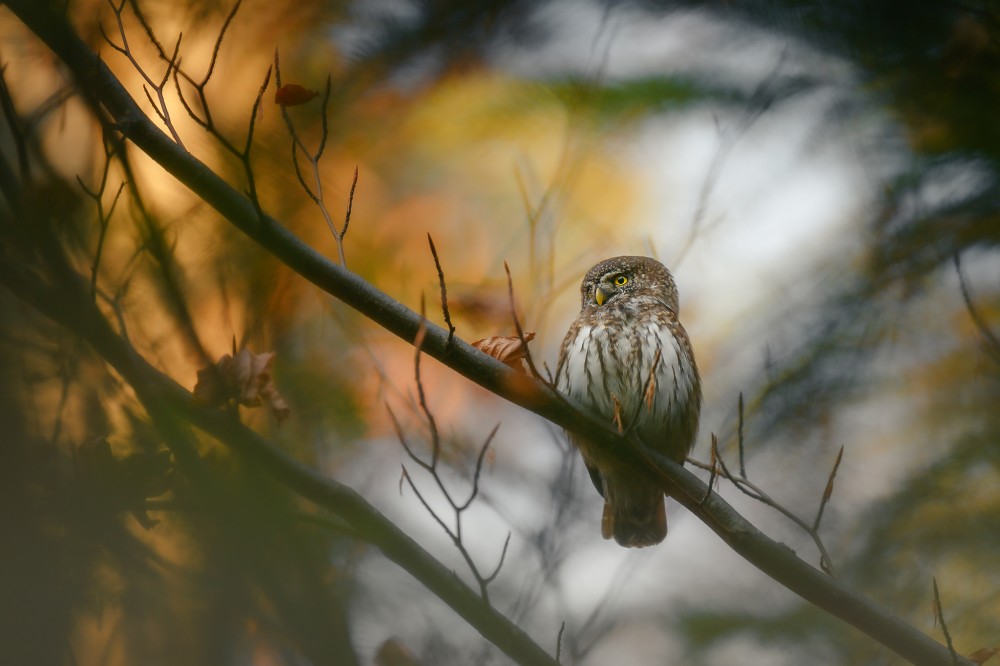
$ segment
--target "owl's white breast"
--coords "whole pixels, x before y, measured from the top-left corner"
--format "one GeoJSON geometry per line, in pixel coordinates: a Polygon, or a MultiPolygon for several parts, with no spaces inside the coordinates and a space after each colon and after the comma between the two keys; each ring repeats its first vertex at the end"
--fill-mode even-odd
{"type": "Polygon", "coordinates": [[[680,422],[696,400],[697,382],[696,370],[686,351],[667,326],[649,323],[627,331],[625,335],[611,336],[607,328],[600,324],[580,326],[575,338],[566,347],[564,362],[557,377],[557,388],[595,411],[597,415],[611,421],[615,416],[615,399],[619,405],[619,413],[625,428],[635,428],[642,439],[655,445],[680,427],[680,422]],[[658,353],[659,357],[652,380],[650,368],[658,353]]]}

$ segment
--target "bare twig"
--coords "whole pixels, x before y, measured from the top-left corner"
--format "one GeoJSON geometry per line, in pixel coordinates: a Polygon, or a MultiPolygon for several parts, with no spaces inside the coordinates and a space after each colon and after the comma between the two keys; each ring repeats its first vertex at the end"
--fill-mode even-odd
{"type": "MultiPolygon", "coordinates": [[[[224,21],[215,42],[209,64],[203,77],[197,81],[192,76],[179,66],[175,68],[174,81],[177,93],[182,105],[194,122],[213,135],[227,150],[235,155],[239,156],[239,152],[233,144],[216,129],[207,97],[206,89],[214,73],[223,40],[226,33],[241,5],[242,0],[237,0],[224,21]],[[180,85],[181,77],[197,92],[200,107],[204,117],[199,116],[188,102],[180,85]]],[[[152,42],[159,46],[151,30],[147,30],[152,42]]],[[[161,58],[165,56],[164,52],[159,47],[161,58]]]]}
{"type": "Polygon", "coordinates": [[[444,320],[449,330],[447,343],[450,347],[454,338],[455,328],[451,319],[448,305],[446,281],[436,248],[430,233],[427,236],[430,248],[437,272],[439,282],[441,299],[441,304],[444,320]]]}
{"type": "Polygon", "coordinates": [[[715,434],[711,433],[710,462],[709,468],[710,474],[705,494],[700,503],[704,504],[712,494],[714,485],[718,477],[718,440],[715,434]]]}
{"type": "Polygon", "coordinates": [[[499,428],[499,424],[493,428],[480,448],[476,463],[469,495],[464,502],[459,503],[445,484],[439,469],[441,444],[437,422],[428,405],[420,370],[420,361],[424,341],[426,337],[425,300],[421,294],[421,310],[422,324],[418,329],[413,344],[415,350],[414,369],[419,408],[428,425],[431,448],[431,457],[429,462],[418,456],[406,439],[403,429],[391,408],[387,407],[395,432],[408,457],[431,476],[453,513],[454,527],[449,526],[433,509],[418,488],[403,465],[401,483],[405,481],[417,496],[419,501],[447,535],[466,562],[479,587],[483,600],[489,604],[488,587],[498,576],[504,563],[510,540],[511,534],[507,536],[497,566],[487,576],[482,573],[471,556],[463,540],[463,515],[478,495],[482,466],[487,452],[499,428]]]}
{"type": "Polygon", "coordinates": [[[114,0],[107,0],[115,15],[122,44],[118,45],[101,29],[102,34],[109,45],[127,58],[145,81],[144,91],[153,109],[169,130],[176,143],[183,148],[183,144],[173,125],[164,95],[166,84],[173,77],[178,98],[185,110],[193,121],[207,131],[229,152],[239,159],[247,180],[247,195],[259,216],[262,212],[258,196],[251,160],[251,154],[255,125],[262,98],[270,80],[271,72],[269,68],[252,107],[243,149],[237,148],[216,126],[212,117],[206,91],[207,86],[214,72],[223,39],[243,0],[237,0],[224,21],[214,44],[212,56],[203,78],[199,81],[182,69],[179,55],[182,33],[178,38],[172,52],[169,56],[149,23],[134,0],[129,1],[136,18],[161,59],[167,63],[167,69],[162,79],[157,83],[145,72],[132,53],[128,43],[122,16],[126,0],[122,0],[116,5],[114,0]],[[198,115],[187,100],[180,84],[182,77],[197,93],[203,116],[198,115]],[[149,91],[151,87],[156,93],[158,101],[154,101],[149,91]]]}
{"type": "Polygon", "coordinates": [[[172,54],[168,57],[162,46],[156,39],[148,23],[138,10],[136,5],[132,2],[133,12],[151,40],[155,45],[161,57],[167,64],[166,70],[159,82],[154,81],[134,56],[129,45],[123,19],[125,0],[117,4],[112,0],[107,1],[114,14],[121,45],[116,44],[104,31],[103,26],[99,26],[102,35],[111,48],[125,56],[144,81],[143,89],[152,109],[164,124],[177,144],[183,147],[183,143],[173,124],[163,90],[179,63],[178,56],[183,33],[178,35],[172,54]],[[155,102],[148,89],[155,90],[157,99],[155,102]]]}
{"type": "Polygon", "coordinates": [[[550,387],[554,386],[554,381],[550,374],[547,378],[542,376],[538,371],[534,363],[524,332],[517,315],[511,274],[508,264],[504,260],[504,265],[507,281],[510,311],[517,336],[524,350],[524,358],[533,377],[545,383],[550,387]]]}
{"type": "Polygon", "coordinates": [[[114,314],[119,327],[119,335],[131,346],[131,342],[126,323],[123,309],[121,305],[122,287],[113,297],[102,290],[103,289],[97,288],[97,296],[107,303],[114,314]]]}
{"type": "Polygon", "coordinates": [[[745,460],[744,435],[744,403],[743,394],[741,390],[738,400],[738,426],[737,433],[739,468],[740,475],[743,479],[747,479],[745,460]]]}
{"type": "Polygon", "coordinates": [[[490,575],[483,579],[482,583],[484,587],[483,592],[484,598],[486,598],[485,584],[487,585],[495,580],[499,574],[503,566],[508,549],[512,533],[509,530],[498,562],[498,563],[490,575]]]}
{"type": "MultiPolygon", "coordinates": [[[[344,224],[338,236],[342,252],[343,239],[347,232],[351,219],[354,198],[359,176],[359,169],[356,164],[353,174],[351,187],[349,192],[348,203],[346,208],[344,224]]],[[[324,108],[329,95],[328,91],[324,99],[324,108]]],[[[328,76],[327,90],[329,91],[329,78],[328,76]]],[[[344,265],[343,257],[341,255],[342,265],[344,265]]],[[[325,112],[324,114],[324,127],[325,125],[325,112]]],[[[323,151],[321,147],[320,153],[323,151]]]]}
{"type": "Polygon", "coordinates": [[[92,190],[85,185],[80,177],[76,177],[77,182],[89,198],[93,199],[96,205],[99,228],[99,233],[93,262],[91,268],[91,276],[90,291],[91,299],[95,300],[97,296],[97,276],[103,252],[104,243],[111,218],[126,184],[125,180],[121,182],[117,189],[109,207],[105,210],[103,198],[107,187],[110,168],[112,161],[114,150],[105,143],[105,159],[99,184],[96,190],[92,190]]]}
{"type": "Polygon", "coordinates": [[[430,466],[431,470],[436,466],[440,453],[440,439],[436,421],[426,401],[426,395],[420,373],[420,365],[423,343],[426,337],[425,298],[421,292],[420,310],[421,316],[421,323],[413,342],[414,351],[414,372],[418,395],[418,404],[428,423],[432,445],[432,457],[430,466]]]}
{"type": "Polygon", "coordinates": [[[561,663],[562,639],[565,628],[565,620],[561,624],[557,637],[556,654],[555,658],[557,663],[561,663]]]}
{"type": "MultiPolygon", "coordinates": [[[[344,224],[339,230],[335,227],[332,217],[326,204],[319,167],[319,162],[323,155],[328,137],[328,127],[327,112],[332,89],[332,78],[328,74],[322,100],[320,113],[321,123],[321,134],[317,149],[313,152],[307,147],[299,134],[285,105],[280,105],[282,115],[291,139],[291,147],[292,161],[298,181],[306,193],[319,208],[322,216],[335,240],[341,265],[347,267],[344,249],[344,239],[350,223],[354,197],[359,175],[358,166],[355,167],[346,210],[344,224]],[[310,165],[314,183],[313,188],[307,184],[298,163],[299,151],[305,156],[310,165]]],[[[274,63],[277,87],[281,89],[282,84],[279,53],[275,48],[274,63]]]]}
{"type": "Polygon", "coordinates": [[[935,618],[935,623],[940,625],[949,651],[952,659],[952,663],[956,666],[959,664],[958,655],[953,645],[953,641],[944,618],[943,607],[940,598],[936,577],[932,578],[934,598],[933,603],[933,607],[935,618]]]}
{"type": "MultiPolygon", "coordinates": [[[[835,570],[828,552],[818,533],[819,520],[826,503],[829,499],[828,493],[832,495],[833,481],[841,456],[839,455],[829,478],[817,518],[812,525],[770,497],[766,492],[743,476],[736,476],[730,471],[717,447],[717,441],[713,433],[712,456],[711,463],[707,465],[688,457],[687,461],[695,466],[710,472],[709,488],[717,470],[738,489],[746,495],[778,511],[806,532],[815,544],[820,555],[820,568],[831,577],[836,577],[835,570]]],[[[707,491],[699,500],[699,504],[704,504],[710,496],[711,492],[707,491]]],[[[742,407],[742,398],[738,404],[742,407]]]]}
{"type": "Polygon", "coordinates": [[[255,178],[251,160],[251,153],[256,122],[260,105],[264,94],[269,84],[272,71],[271,67],[268,67],[264,80],[259,90],[251,111],[245,145],[240,157],[248,183],[248,189],[246,193],[253,205],[259,216],[264,215],[262,210],[256,189],[255,178]]]}
{"type": "Polygon", "coordinates": [[[843,457],[844,450],[844,446],[841,446],[829,476],[816,517],[813,524],[812,530],[818,530],[825,508],[832,495],[836,475],[843,457]]]}
{"type": "Polygon", "coordinates": [[[480,450],[476,463],[475,468],[472,487],[468,499],[462,504],[455,507],[458,511],[463,511],[469,507],[477,496],[479,491],[479,481],[484,460],[487,452],[501,424],[498,424],[493,427],[480,450]]]}
{"type": "MultiPolygon", "coordinates": [[[[836,577],[835,571],[827,550],[817,532],[806,522],[791,511],[773,499],[759,487],[748,480],[733,475],[728,468],[720,452],[717,456],[717,461],[724,477],[731,482],[738,489],[746,495],[776,510],[804,530],[811,538],[820,554],[820,565],[822,570],[832,577],[836,577]]],[[[696,463],[697,466],[703,469],[711,469],[703,463],[696,463]]]]}

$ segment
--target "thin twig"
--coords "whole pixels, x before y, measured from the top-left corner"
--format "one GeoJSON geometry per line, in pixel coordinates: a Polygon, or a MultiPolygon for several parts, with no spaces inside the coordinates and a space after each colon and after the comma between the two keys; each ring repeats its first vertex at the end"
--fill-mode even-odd
{"type": "MultiPolygon", "coordinates": [[[[689,462],[700,468],[710,472],[709,488],[717,470],[739,490],[746,495],[778,511],[806,532],[815,544],[820,555],[820,569],[832,577],[836,577],[835,570],[828,552],[818,533],[819,519],[833,489],[833,480],[843,452],[838,457],[830,476],[816,520],[811,525],[769,496],[766,492],[743,476],[736,476],[730,471],[717,447],[717,441],[713,433],[712,459],[709,465],[687,458],[689,462]]],[[[711,495],[707,490],[699,500],[699,504],[703,505],[711,495]]],[[[742,409],[742,393],[738,406],[742,409]]],[[[742,433],[742,427],[738,430],[742,433]]]]}
{"type": "MultiPolygon", "coordinates": [[[[174,81],[178,96],[184,108],[195,122],[213,135],[227,150],[235,155],[239,156],[239,150],[227,139],[215,127],[207,97],[206,89],[214,73],[223,40],[226,33],[241,5],[242,0],[237,0],[227,16],[220,30],[215,42],[210,62],[202,79],[198,81],[179,66],[175,68],[174,81]],[[180,78],[184,79],[197,92],[204,119],[196,113],[187,101],[180,84],[180,78]]],[[[161,59],[165,55],[160,48],[161,59]]],[[[151,40],[156,44],[155,37],[151,36],[151,40]]]]}
{"type": "MultiPolygon", "coordinates": [[[[344,224],[338,236],[340,243],[341,261],[342,265],[346,265],[343,255],[343,241],[348,229],[351,219],[354,198],[359,176],[359,167],[356,165],[354,170],[345,216],[344,224]]],[[[329,90],[330,82],[328,77],[327,90],[327,94],[324,101],[324,110],[325,108],[326,100],[329,96],[329,90]]],[[[322,154],[323,147],[321,145],[318,156],[322,154]]],[[[324,135],[326,130],[324,120],[324,135]]]]}
{"type": "Polygon", "coordinates": [[[484,578],[482,584],[487,585],[495,580],[499,574],[503,566],[510,542],[512,533],[509,531],[504,544],[498,563],[490,575],[484,578]]]}
{"type": "Polygon", "coordinates": [[[430,248],[437,272],[438,276],[440,290],[442,313],[449,332],[447,342],[449,346],[453,343],[454,334],[456,329],[452,322],[448,305],[446,281],[435,245],[429,232],[427,236],[430,248]]]}
{"type": "Polygon", "coordinates": [[[551,387],[553,383],[550,376],[548,380],[539,373],[533,361],[528,342],[525,338],[524,331],[517,316],[514,293],[511,274],[508,264],[504,260],[504,265],[507,281],[510,311],[517,335],[520,342],[525,353],[525,359],[533,377],[547,384],[551,387]]]}
{"type": "Polygon", "coordinates": [[[953,645],[953,641],[944,618],[943,607],[940,598],[936,576],[932,578],[933,585],[935,622],[940,624],[949,651],[952,659],[952,663],[957,666],[958,662],[958,655],[953,645]]]}
{"type": "Polygon", "coordinates": [[[90,295],[92,300],[96,300],[97,294],[97,277],[103,253],[104,244],[111,217],[122,193],[126,185],[125,181],[121,182],[106,212],[103,199],[107,187],[109,174],[114,150],[105,143],[105,159],[99,185],[96,190],[92,190],[86,186],[80,177],[76,177],[78,184],[88,197],[94,200],[97,210],[99,232],[95,254],[91,269],[90,295]]]}
{"type": "Polygon", "coordinates": [[[711,435],[710,462],[710,474],[705,494],[700,503],[703,505],[709,498],[713,491],[713,487],[718,477],[718,440],[714,432],[711,435]]]}
{"type": "Polygon", "coordinates": [[[170,133],[174,141],[180,146],[184,145],[174,126],[164,94],[164,89],[172,74],[178,65],[179,51],[183,32],[178,35],[172,55],[168,57],[145,18],[138,10],[137,4],[132,3],[133,13],[156,47],[161,57],[167,64],[166,70],[159,83],[153,80],[134,56],[129,45],[123,19],[125,0],[116,5],[112,0],[107,1],[113,11],[122,45],[116,44],[104,31],[103,26],[99,26],[102,35],[111,48],[125,56],[145,82],[143,88],[151,107],[170,133]],[[156,92],[157,101],[153,100],[147,88],[151,88],[156,92]]]}
{"type": "Polygon", "coordinates": [[[264,80],[252,105],[245,145],[240,157],[248,183],[248,189],[246,193],[253,205],[259,217],[264,215],[257,193],[254,173],[251,161],[251,153],[256,122],[260,105],[264,94],[269,84],[273,68],[269,66],[265,75],[264,80]]]}
{"type": "Polygon", "coordinates": [[[836,475],[843,457],[844,450],[844,446],[841,446],[832,469],[829,476],[816,517],[813,524],[813,530],[818,530],[825,508],[832,495],[836,475]]]}
{"type": "Polygon", "coordinates": [[[468,498],[463,504],[455,507],[457,511],[463,511],[469,507],[477,496],[479,489],[479,482],[482,466],[487,452],[500,426],[499,422],[490,432],[481,448],[476,462],[473,480],[473,485],[468,498]]]}
{"type": "Polygon", "coordinates": [[[420,308],[421,322],[413,342],[414,351],[414,370],[418,396],[418,404],[428,423],[432,444],[432,450],[431,469],[436,466],[440,453],[440,444],[439,433],[435,419],[427,404],[426,395],[421,378],[420,367],[420,361],[422,354],[422,348],[426,335],[425,298],[421,292],[420,308]]]}
{"type": "Polygon", "coordinates": [[[472,504],[478,495],[482,468],[488,450],[499,428],[499,424],[492,429],[479,450],[468,497],[464,502],[458,503],[444,482],[439,469],[441,445],[439,431],[435,417],[429,407],[421,375],[421,359],[423,345],[426,337],[425,298],[421,293],[421,323],[413,341],[415,351],[414,372],[419,409],[428,425],[431,450],[431,457],[429,462],[421,458],[410,445],[394,412],[386,405],[397,437],[410,459],[431,475],[438,489],[451,508],[454,519],[454,527],[449,527],[442,517],[436,513],[418,489],[404,465],[400,482],[400,490],[404,481],[409,485],[425,508],[442,528],[468,565],[469,569],[480,588],[481,595],[485,602],[489,603],[488,587],[498,576],[504,563],[511,536],[509,532],[497,565],[489,575],[483,575],[472,558],[463,540],[463,514],[472,504]]]}
{"type": "MultiPolygon", "coordinates": [[[[325,200],[319,166],[319,162],[324,152],[328,136],[328,109],[332,88],[332,77],[328,74],[320,109],[321,127],[321,134],[317,149],[314,153],[306,146],[292,120],[290,113],[285,105],[280,105],[282,115],[291,139],[292,161],[298,181],[311,200],[319,207],[322,216],[336,242],[340,264],[346,268],[346,261],[344,247],[344,239],[350,224],[354,198],[359,176],[359,168],[355,167],[346,210],[344,224],[339,230],[335,226],[325,200]],[[313,188],[307,184],[298,162],[298,156],[300,152],[305,156],[310,165],[314,182],[313,188]]],[[[274,61],[277,88],[282,88],[279,51],[275,48],[274,61]]]]}
{"type": "Polygon", "coordinates": [[[557,664],[562,662],[561,661],[562,639],[565,628],[565,620],[561,624],[557,637],[556,653],[555,657],[557,664]]]}
{"type": "Polygon", "coordinates": [[[739,469],[740,475],[743,479],[747,479],[745,460],[744,435],[744,405],[743,392],[740,391],[738,401],[738,428],[737,433],[739,469]]]}

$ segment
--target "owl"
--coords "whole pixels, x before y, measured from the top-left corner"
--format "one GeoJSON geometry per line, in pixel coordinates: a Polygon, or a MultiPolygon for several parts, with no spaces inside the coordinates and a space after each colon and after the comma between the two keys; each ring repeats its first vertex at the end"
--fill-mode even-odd
{"type": "MultiPolygon", "coordinates": [[[[659,261],[643,256],[622,256],[605,260],[588,270],[581,285],[581,310],[562,342],[555,378],[556,388],[624,432],[635,433],[645,445],[682,464],[694,443],[698,428],[701,402],[700,380],[690,341],[679,319],[678,294],[672,274],[659,261]]],[[[571,439],[580,452],[594,484],[605,501],[601,525],[603,537],[626,547],[644,547],[662,542],[667,532],[663,489],[651,479],[637,473],[613,450],[573,434],[571,439]]]]}

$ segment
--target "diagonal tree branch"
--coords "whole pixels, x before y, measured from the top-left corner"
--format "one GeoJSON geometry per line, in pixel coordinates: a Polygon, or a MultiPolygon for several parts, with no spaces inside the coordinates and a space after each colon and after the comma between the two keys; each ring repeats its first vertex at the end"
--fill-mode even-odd
{"type": "MultiPolygon", "coordinates": [[[[0,282],[13,294],[83,338],[133,387],[146,409],[166,428],[177,431],[177,417],[191,423],[250,460],[307,499],[331,511],[348,523],[359,538],[374,545],[446,603],[484,636],[518,663],[542,666],[552,666],[557,663],[521,629],[485,602],[463,582],[356,492],[295,459],[234,418],[231,412],[199,406],[187,390],[154,368],[111,328],[95,304],[86,297],[85,279],[68,273],[53,286],[45,285],[29,272],[11,265],[2,265],[0,269],[0,282]]],[[[191,469],[201,466],[190,445],[183,449],[191,469]]],[[[178,437],[168,436],[165,441],[176,443],[178,437]]]]}
{"type": "MultiPolygon", "coordinates": [[[[593,442],[616,448],[638,473],[654,475],[671,495],[709,526],[728,545],[755,566],[800,596],[857,628],[914,664],[953,664],[953,658],[948,649],[857,592],[847,588],[797,557],[791,549],[766,537],[716,494],[707,495],[705,484],[675,462],[645,447],[633,437],[622,438],[607,423],[599,422],[541,382],[528,378],[455,338],[449,346],[447,330],[427,324],[423,350],[471,381],[573,432],[584,434],[593,442]]],[[[413,341],[421,325],[421,316],[315,251],[262,211],[259,215],[250,201],[157,128],[99,58],[78,37],[66,21],[35,0],[10,0],[7,4],[22,21],[64,61],[82,87],[88,91],[117,124],[117,130],[219,212],[225,218],[305,278],[407,342],[413,341]]],[[[267,458],[280,469],[274,471],[305,496],[345,502],[344,512],[359,512],[360,496],[329,486],[321,476],[291,459],[283,459],[249,434],[238,440],[245,454],[267,458]]],[[[244,433],[221,415],[191,414],[192,422],[234,438],[244,433]]],[[[386,536],[386,552],[392,557],[405,535],[386,536]]]]}

